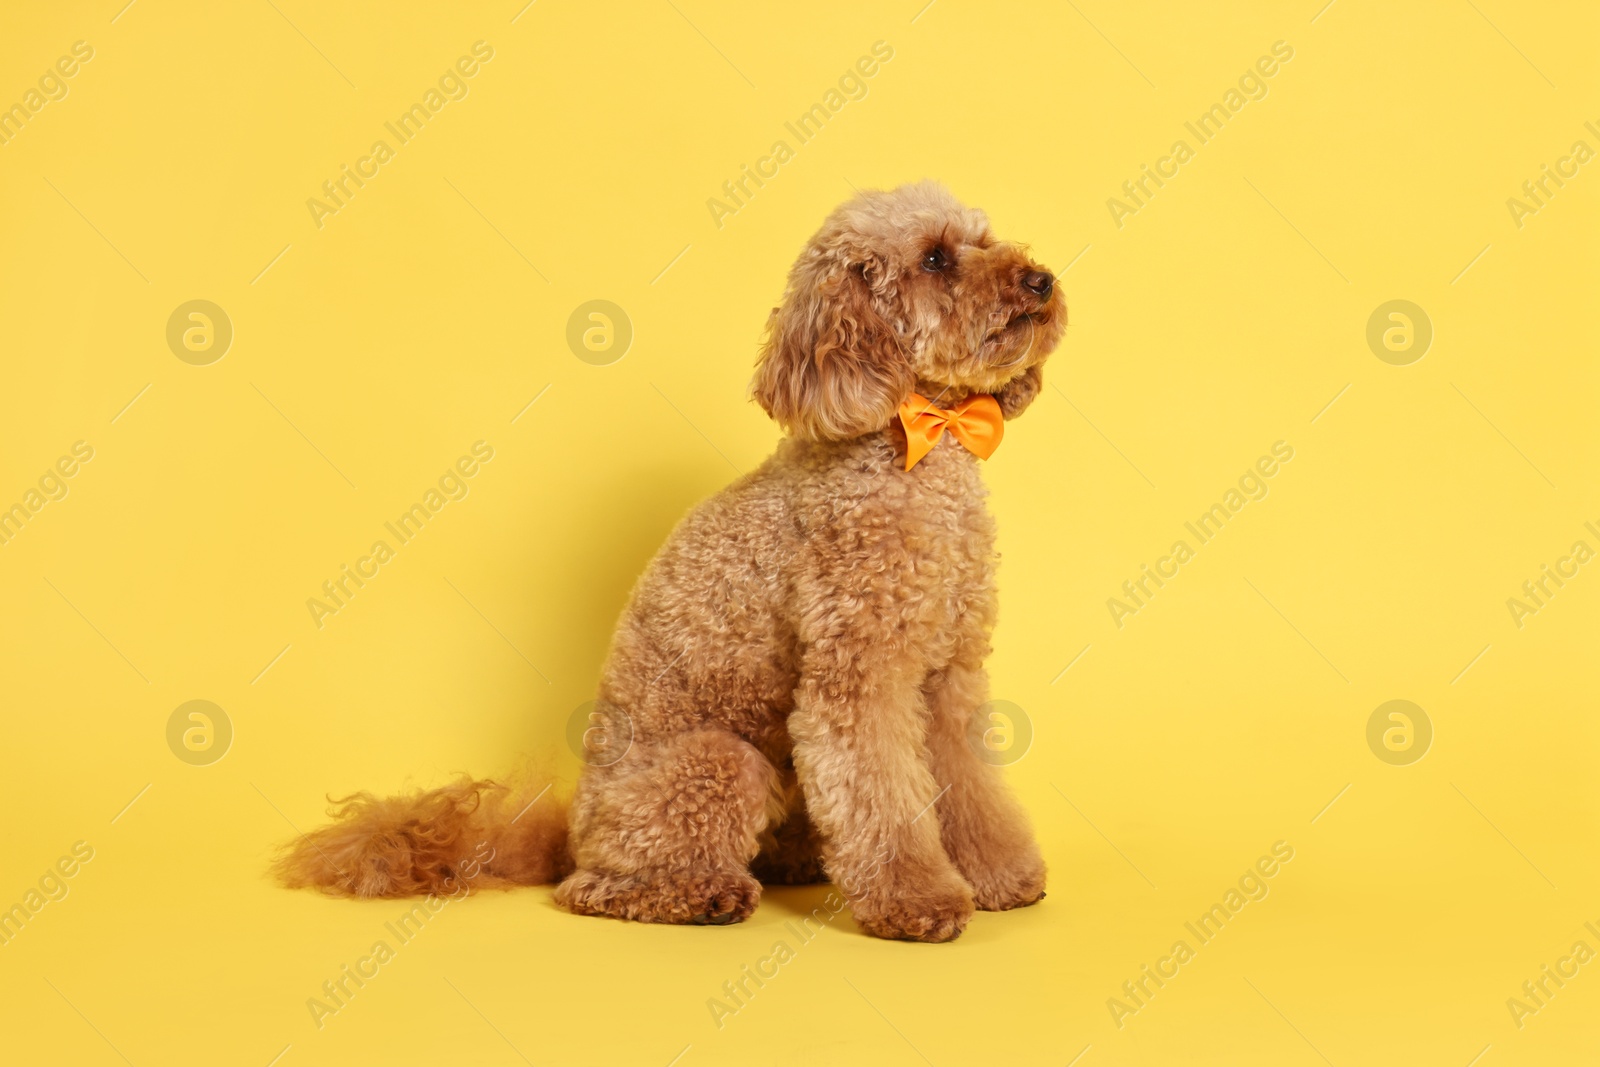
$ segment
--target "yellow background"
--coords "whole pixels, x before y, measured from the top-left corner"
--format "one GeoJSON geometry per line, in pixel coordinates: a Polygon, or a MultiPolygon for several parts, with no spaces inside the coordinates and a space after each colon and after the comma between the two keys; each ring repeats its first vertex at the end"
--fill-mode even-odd
{"type": "Polygon", "coordinates": [[[1591,963],[1519,1030],[1505,1003],[1600,921],[1594,782],[1600,564],[1591,563],[1519,630],[1505,603],[1600,520],[1595,417],[1596,162],[1518,229],[1505,203],[1600,121],[1593,12],[1582,4],[1299,2],[1176,15],[1176,5],[859,3],[791,13],[710,0],[354,7],[280,0],[215,5],[109,1],[0,10],[0,104],[19,99],[79,39],[96,54],[0,153],[1,503],[15,502],[78,439],[96,454],[0,553],[4,656],[1,905],[10,905],[79,839],[96,854],[0,953],[0,1033],[8,1061],[96,1064],[815,1064],[1578,1064],[1600,1059],[1600,963],[1591,963]],[[1036,736],[1009,776],[1033,813],[1052,871],[1048,902],[1017,914],[979,915],[953,946],[882,943],[839,917],[719,1030],[706,1004],[823,898],[821,888],[769,892],[752,921],[729,929],[646,927],[567,916],[538,888],[452,904],[319,1031],[305,1004],[404,909],[278,891],[262,875],[273,845],[321,819],[324,792],[423,784],[545,753],[570,781],[566,718],[587,699],[628,586],[680,514],[770,452],[777,432],[744,395],[757,341],[790,262],[826,212],[852,190],[935,176],[1063,275],[1073,323],[1041,397],[986,468],[1005,556],[993,691],[1025,709],[1036,736]],[[319,631],[304,605],[478,439],[496,454],[428,528],[319,631]],[[1296,449],[1269,488],[1119,630],[1105,604],[1278,439],[1296,449]],[[1279,839],[1296,852],[1253,903],[1120,1030],[1106,1004],[1279,839]],[[305,204],[480,39],[495,57],[340,213],[316,227],[305,204]],[[705,205],[881,39],[895,57],[720,230],[705,205]],[[1295,57],[1121,229],[1106,205],[1280,39],[1295,57]],[[227,356],[207,367],[181,363],[164,340],[172,310],[194,298],[220,304],[236,331],[227,356]],[[636,336],[620,363],[589,366],[566,347],[567,316],[591,298],[626,308],[636,336]],[[194,698],[222,706],[236,734],[220,763],[189,767],[166,747],[168,715],[194,698]],[[1392,298],[1424,307],[1436,336],[1420,362],[1391,367],[1366,347],[1367,317],[1392,298]],[[1436,735],[1420,763],[1388,766],[1366,746],[1367,717],[1392,698],[1423,707],[1436,735]]]}

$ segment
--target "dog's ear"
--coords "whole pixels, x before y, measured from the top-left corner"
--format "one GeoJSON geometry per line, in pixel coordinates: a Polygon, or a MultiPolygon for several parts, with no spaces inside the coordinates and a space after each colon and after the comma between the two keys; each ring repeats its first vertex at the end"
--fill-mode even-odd
{"type": "Polygon", "coordinates": [[[1021,414],[1033,401],[1042,389],[1042,365],[1035,364],[1000,388],[994,395],[1000,405],[1004,418],[1009,421],[1021,414]]]}
{"type": "Polygon", "coordinates": [[[866,249],[834,249],[822,257],[811,251],[791,273],[783,305],[773,311],[752,384],[751,395],[792,436],[815,440],[842,440],[873,432],[888,425],[900,403],[915,389],[915,376],[892,329],[874,306],[874,297],[887,298],[892,279],[879,259],[866,249]]]}

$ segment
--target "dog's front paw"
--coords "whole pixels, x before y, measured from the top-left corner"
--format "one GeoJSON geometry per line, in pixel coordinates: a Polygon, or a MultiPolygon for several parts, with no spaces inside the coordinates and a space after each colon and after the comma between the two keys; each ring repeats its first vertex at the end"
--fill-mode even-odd
{"type": "Polygon", "coordinates": [[[881,938],[936,943],[954,940],[964,931],[974,911],[974,898],[971,888],[958,878],[954,876],[927,884],[898,884],[880,889],[861,899],[852,901],[852,912],[856,922],[866,932],[881,938]]]}
{"type": "Polygon", "coordinates": [[[623,875],[579,869],[557,886],[555,902],[578,914],[602,915],[636,921],[701,925],[725,925],[745,920],[754,910],[761,895],[761,884],[745,872],[713,872],[623,875]]]}
{"type": "Polygon", "coordinates": [[[1038,903],[1045,895],[1046,867],[1036,848],[1005,862],[963,872],[973,888],[976,907],[986,911],[1005,911],[1038,903]]]}

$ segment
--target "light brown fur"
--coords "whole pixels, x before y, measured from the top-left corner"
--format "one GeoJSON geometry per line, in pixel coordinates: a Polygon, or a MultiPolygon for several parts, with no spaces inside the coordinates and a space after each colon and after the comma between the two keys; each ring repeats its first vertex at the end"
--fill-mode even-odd
{"type": "Polygon", "coordinates": [[[994,529],[976,459],[948,434],[908,473],[895,410],[914,389],[945,408],[976,392],[995,394],[1007,419],[1022,412],[1040,391],[1042,364],[1062,335],[1067,314],[1060,292],[1020,246],[994,240],[983,213],[961,207],[940,185],[925,183],[861,195],[833,212],[796,262],[759,360],[751,393],[790,435],[767,462],[688,514],[641,577],[620,620],[599,688],[600,705],[633,736],[623,755],[590,760],[571,800],[566,841],[548,800],[522,837],[504,834],[512,805],[489,784],[473,781],[399,800],[362,799],[338,821],[290,847],[281,869],[288,881],[366,897],[448,890],[450,873],[477,843],[499,833],[497,851],[518,854],[484,870],[501,882],[561,880],[555,899],[575,912],[657,922],[722,923],[747,918],[760,898],[761,882],[795,884],[833,879],[863,930],[884,937],[943,942],[960,934],[975,908],[1004,911],[1042,898],[1046,870],[1023,811],[972,745],[976,709],[988,699],[984,662],[996,613],[994,529]],[[491,794],[500,803],[493,813],[474,806],[491,794]]]}

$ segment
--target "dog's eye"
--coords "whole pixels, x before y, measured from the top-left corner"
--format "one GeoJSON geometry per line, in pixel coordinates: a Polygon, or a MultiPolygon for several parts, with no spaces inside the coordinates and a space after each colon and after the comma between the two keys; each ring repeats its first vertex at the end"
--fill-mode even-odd
{"type": "Polygon", "coordinates": [[[925,253],[921,261],[921,265],[924,270],[930,272],[942,272],[949,264],[948,259],[942,250],[936,247],[925,253]]]}

